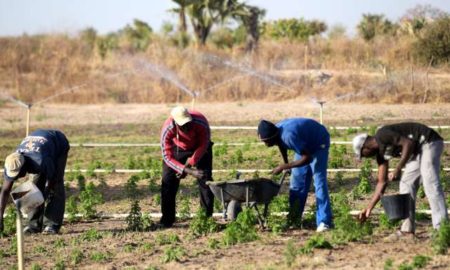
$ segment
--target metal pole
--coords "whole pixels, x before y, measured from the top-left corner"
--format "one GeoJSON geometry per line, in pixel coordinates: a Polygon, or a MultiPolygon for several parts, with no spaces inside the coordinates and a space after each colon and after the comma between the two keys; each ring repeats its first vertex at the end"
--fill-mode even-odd
{"type": "Polygon", "coordinates": [[[326,101],[317,101],[317,102],[320,106],[320,123],[323,124],[323,106],[325,102],[326,101]]]}
{"type": "Polygon", "coordinates": [[[23,270],[24,268],[24,258],[23,253],[24,255],[23,248],[24,245],[22,220],[20,209],[20,200],[16,205],[17,214],[16,221],[16,225],[17,245],[17,250],[18,266],[18,270],[23,270]]]}

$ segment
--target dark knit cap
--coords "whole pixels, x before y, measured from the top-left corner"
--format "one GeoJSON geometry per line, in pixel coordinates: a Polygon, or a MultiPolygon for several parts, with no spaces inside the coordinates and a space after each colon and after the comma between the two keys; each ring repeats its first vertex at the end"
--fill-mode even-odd
{"type": "Polygon", "coordinates": [[[269,140],[275,138],[278,134],[279,130],[278,129],[272,122],[265,120],[261,120],[258,126],[258,134],[261,140],[269,140]]]}

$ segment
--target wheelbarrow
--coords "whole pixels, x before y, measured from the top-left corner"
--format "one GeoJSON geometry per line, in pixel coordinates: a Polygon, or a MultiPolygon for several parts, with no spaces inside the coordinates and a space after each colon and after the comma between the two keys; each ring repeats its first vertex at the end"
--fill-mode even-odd
{"type": "MultiPolygon", "coordinates": [[[[244,179],[238,179],[227,181],[214,182],[210,181],[206,182],[215,197],[221,202],[223,209],[223,218],[229,220],[235,220],[238,214],[242,211],[241,204],[244,203],[248,207],[256,209],[259,224],[264,227],[268,212],[268,207],[273,198],[278,194],[288,171],[284,171],[278,183],[266,178],[244,179]],[[262,216],[256,204],[264,204],[264,208],[262,216]]],[[[239,173],[236,177],[239,178],[239,173]]]]}

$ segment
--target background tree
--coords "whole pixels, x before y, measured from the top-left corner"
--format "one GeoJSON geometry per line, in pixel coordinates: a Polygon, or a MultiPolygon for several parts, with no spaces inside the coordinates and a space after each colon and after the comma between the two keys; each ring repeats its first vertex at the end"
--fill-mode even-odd
{"type": "Polygon", "coordinates": [[[440,64],[450,64],[450,16],[445,16],[427,25],[424,30],[423,34],[415,44],[414,47],[414,52],[421,62],[425,64],[431,61],[433,65],[440,64]]]}
{"type": "Polygon", "coordinates": [[[179,29],[178,29],[181,33],[186,34],[187,30],[186,13],[186,8],[190,5],[196,1],[192,0],[171,0],[180,6],[178,8],[174,8],[168,11],[178,14],[179,20],[179,29]]]}
{"type": "Polygon", "coordinates": [[[293,18],[291,19],[281,19],[269,22],[264,23],[263,30],[263,34],[268,37],[274,39],[287,38],[290,40],[297,40],[306,41],[311,36],[317,35],[323,33],[327,28],[326,23],[315,20],[313,21],[307,21],[303,19],[297,19],[293,18]]]}
{"type": "Polygon", "coordinates": [[[256,49],[259,40],[260,32],[260,22],[265,15],[266,11],[255,6],[245,5],[236,7],[233,13],[235,18],[241,22],[247,33],[245,50],[248,52],[256,49]]]}
{"type": "Polygon", "coordinates": [[[363,14],[363,17],[361,21],[357,26],[358,32],[361,37],[365,40],[369,41],[376,37],[375,36],[379,35],[383,35],[387,34],[392,33],[395,27],[388,19],[384,19],[384,15],[368,14],[363,14]]]}
{"type": "Polygon", "coordinates": [[[430,5],[418,5],[413,8],[406,11],[399,21],[402,32],[411,35],[415,35],[417,36],[420,32],[427,24],[445,16],[448,16],[448,13],[440,9],[434,7],[430,5]]]}
{"type": "Polygon", "coordinates": [[[223,23],[227,18],[231,17],[234,12],[242,6],[238,0],[198,0],[193,3],[187,7],[187,9],[195,35],[197,39],[198,45],[204,46],[209,35],[214,24],[223,23]]]}
{"type": "Polygon", "coordinates": [[[145,51],[148,46],[150,42],[152,33],[153,31],[151,27],[146,23],[140,20],[134,18],[133,25],[127,25],[123,30],[123,32],[127,40],[132,48],[139,51],[145,51]]]}

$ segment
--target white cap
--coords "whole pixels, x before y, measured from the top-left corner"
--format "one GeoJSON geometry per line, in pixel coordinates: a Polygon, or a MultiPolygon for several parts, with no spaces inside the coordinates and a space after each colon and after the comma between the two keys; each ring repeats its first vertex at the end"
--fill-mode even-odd
{"type": "Polygon", "coordinates": [[[172,109],[171,114],[172,118],[173,118],[177,125],[182,126],[187,123],[191,121],[192,121],[192,116],[191,116],[186,108],[181,106],[177,106],[172,109]]]}
{"type": "Polygon", "coordinates": [[[20,172],[25,160],[23,155],[19,153],[15,152],[6,157],[4,166],[5,164],[6,175],[11,178],[15,178],[20,172]]]}
{"type": "Polygon", "coordinates": [[[362,148],[368,136],[368,134],[366,133],[362,134],[360,134],[354,137],[352,143],[353,141],[353,149],[355,154],[358,159],[361,159],[361,154],[362,148]]]}

